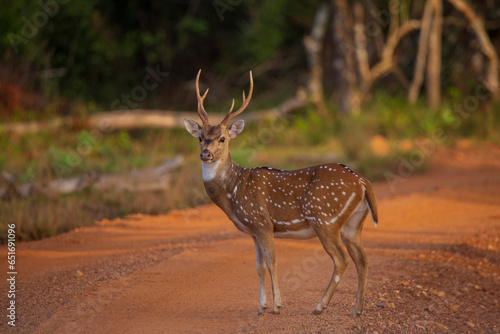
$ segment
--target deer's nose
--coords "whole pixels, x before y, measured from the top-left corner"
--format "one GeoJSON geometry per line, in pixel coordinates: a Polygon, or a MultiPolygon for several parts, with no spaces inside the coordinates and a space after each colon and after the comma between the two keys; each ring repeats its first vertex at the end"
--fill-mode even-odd
{"type": "Polygon", "coordinates": [[[212,152],[207,149],[205,149],[201,151],[200,158],[202,161],[207,162],[213,159],[213,155],[212,152]]]}

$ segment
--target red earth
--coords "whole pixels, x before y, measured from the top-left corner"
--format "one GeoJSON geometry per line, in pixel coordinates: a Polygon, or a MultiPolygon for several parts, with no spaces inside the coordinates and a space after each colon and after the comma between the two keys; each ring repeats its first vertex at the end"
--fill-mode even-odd
{"type": "MultiPolygon", "coordinates": [[[[453,149],[440,149],[425,157],[433,167],[425,174],[415,174],[410,165],[401,165],[396,181],[375,183],[375,191],[379,200],[379,227],[366,223],[362,239],[369,258],[369,272],[365,309],[362,317],[352,318],[357,283],[354,265],[350,264],[328,308],[319,316],[312,313],[331,276],[332,263],[317,240],[277,240],[278,269],[283,305],[281,315],[265,314],[257,316],[259,294],[252,238],[239,232],[218,208],[213,205],[182,211],[174,211],[162,216],[133,215],[123,219],[100,221],[94,225],[41,241],[17,243],[16,312],[15,328],[7,325],[7,281],[2,279],[0,303],[2,312],[0,332],[39,333],[436,333],[500,333],[500,147],[491,145],[472,146],[463,145],[453,149]]],[[[4,271],[7,276],[7,251],[5,247],[0,250],[4,271]]]]}

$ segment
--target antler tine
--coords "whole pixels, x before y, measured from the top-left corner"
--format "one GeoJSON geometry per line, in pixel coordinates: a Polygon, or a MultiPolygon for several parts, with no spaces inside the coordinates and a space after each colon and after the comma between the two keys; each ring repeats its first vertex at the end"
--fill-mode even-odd
{"type": "Polygon", "coordinates": [[[208,93],[209,89],[207,88],[203,96],[200,95],[199,84],[199,80],[201,73],[201,69],[200,69],[197,75],[196,80],[196,89],[198,104],[198,112],[199,116],[202,121],[203,124],[208,124],[208,115],[204,108],[203,103],[208,93]]]}
{"type": "Polygon", "coordinates": [[[231,113],[234,107],[235,99],[233,99],[232,102],[232,104],[229,111],[229,115],[231,113]]]}
{"type": "Polygon", "coordinates": [[[248,97],[245,97],[245,91],[243,91],[243,100],[242,105],[235,113],[231,113],[234,105],[234,98],[233,100],[233,104],[231,108],[225,117],[220,124],[225,125],[226,125],[229,120],[237,116],[243,112],[245,110],[249,103],[251,99],[253,91],[253,78],[251,70],[250,73],[250,88],[249,90],[248,97]]]}

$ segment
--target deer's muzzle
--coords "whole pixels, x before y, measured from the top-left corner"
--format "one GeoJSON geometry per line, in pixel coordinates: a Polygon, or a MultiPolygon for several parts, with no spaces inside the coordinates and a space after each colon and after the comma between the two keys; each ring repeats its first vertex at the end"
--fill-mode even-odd
{"type": "Polygon", "coordinates": [[[203,162],[208,162],[212,160],[213,159],[213,155],[212,152],[207,149],[205,149],[201,151],[200,158],[203,162]]]}

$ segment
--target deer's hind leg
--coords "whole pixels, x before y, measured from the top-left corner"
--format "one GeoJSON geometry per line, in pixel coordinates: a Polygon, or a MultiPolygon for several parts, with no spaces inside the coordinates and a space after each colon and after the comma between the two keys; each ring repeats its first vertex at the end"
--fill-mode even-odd
{"type": "Polygon", "coordinates": [[[355,211],[348,220],[343,227],[341,233],[342,240],[346,247],[348,252],[356,267],[358,278],[358,287],[356,303],[352,316],[356,317],[362,314],[363,310],[365,291],[367,280],[368,259],[361,243],[361,234],[364,222],[368,212],[366,209],[363,211],[355,211]]]}
{"type": "Polygon", "coordinates": [[[340,229],[335,227],[336,228],[324,230],[324,229],[317,231],[317,235],[325,250],[332,259],[334,267],[331,279],[322,297],[318,303],[314,312],[316,314],[321,314],[326,307],[327,307],[346,268],[348,263],[348,258],[346,253],[341,244],[340,237],[340,229]]]}

